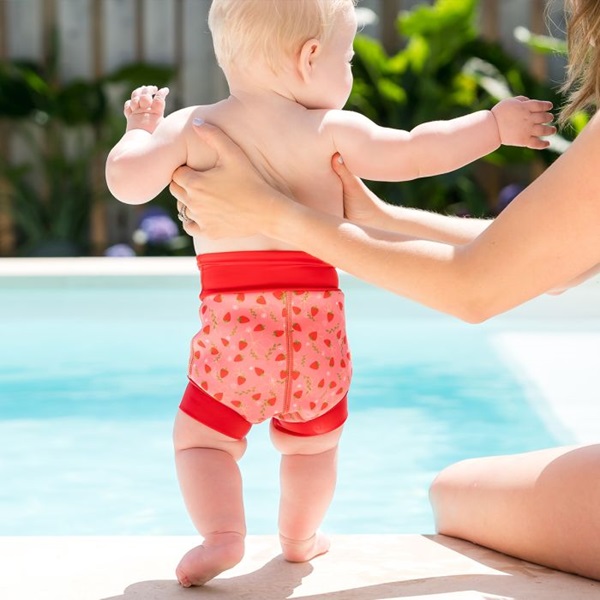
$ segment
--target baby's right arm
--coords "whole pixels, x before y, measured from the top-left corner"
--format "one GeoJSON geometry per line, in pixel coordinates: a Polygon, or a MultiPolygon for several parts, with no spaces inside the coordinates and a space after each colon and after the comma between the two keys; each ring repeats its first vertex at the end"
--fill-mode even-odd
{"type": "Polygon", "coordinates": [[[124,111],[127,121],[127,128],[125,133],[109,154],[106,165],[106,180],[111,193],[120,201],[131,204],[139,204],[147,202],[153,198],[170,183],[172,175],[176,168],[187,162],[187,148],[183,131],[188,120],[191,109],[180,110],[163,119],[167,89],[158,90],[153,86],[145,86],[134,91],[130,99],[125,104],[124,111]]]}
{"type": "Polygon", "coordinates": [[[459,168],[495,150],[502,144],[525,146],[541,149],[546,147],[549,143],[539,138],[555,133],[555,128],[547,124],[553,119],[549,111],[553,105],[549,102],[516,98],[500,101],[491,111],[484,110],[450,120],[428,122],[417,126],[411,131],[398,130],[379,126],[360,114],[349,111],[330,111],[325,118],[325,126],[330,129],[336,150],[341,154],[350,171],[362,178],[380,181],[403,181],[445,173],[459,168]]]}

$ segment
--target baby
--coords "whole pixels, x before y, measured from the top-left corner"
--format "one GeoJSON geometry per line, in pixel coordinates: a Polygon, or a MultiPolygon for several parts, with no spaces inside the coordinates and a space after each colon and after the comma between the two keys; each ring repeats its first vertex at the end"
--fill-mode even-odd
{"type": "MultiPolygon", "coordinates": [[[[281,454],[281,495],[279,511],[279,533],[283,556],[290,561],[306,561],[329,550],[329,540],[319,529],[335,489],[337,447],[347,415],[347,396],[352,370],[344,322],[344,303],[335,268],[279,242],[262,236],[213,240],[197,236],[194,241],[201,278],[201,329],[192,341],[187,385],[174,426],[177,473],[189,513],[204,542],[187,553],[176,568],[182,586],[201,585],[242,559],[246,532],[240,473],[237,464],[246,447],[246,435],[252,424],[269,419],[272,441],[281,454]]],[[[211,148],[200,143],[191,128],[197,118],[217,125],[242,147],[266,180],[304,204],[338,216],[343,215],[342,187],[329,165],[333,153],[340,152],[350,170],[366,179],[403,181],[454,170],[506,144],[542,149],[548,144],[539,137],[551,134],[549,103],[517,97],[499,102],[494,108],[451,120],[426,123],[409,132],[381,127],[360,114],[342,110],[352,87],[351,61],[357,25],[353,0],[212,0],[209,19],[216,55],[229,85],[230,97],[211,105],[188,107],[163,118],[167,89],[146,86],[135,90],[125,105],[127,131],[108,156],[106,176],[110,191],[121,201],[133,204],[148,202],[168,184],[175,169],[184,164],[201,171],[214,166],[217,157],[211,148]]]]}

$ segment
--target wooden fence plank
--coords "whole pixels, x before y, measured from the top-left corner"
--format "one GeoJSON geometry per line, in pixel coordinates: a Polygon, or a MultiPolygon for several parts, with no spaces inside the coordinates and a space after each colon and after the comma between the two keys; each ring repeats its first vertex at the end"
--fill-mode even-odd
{"type": "Polygon", "coordinates": [[[94,77],[93,60],[93,49],[92,0],[79,0],[75,2],[71,0],[59,0],[57,8],[57,28],[59,47],[59,63],[61,79],[67,81],[76,78],[83,78],[88,79],[94,77]]]}
{"type": "Polygon", "coordinates": [[[43,48],[42,19],[41,0],[5,0],[7,12],[7,38],[8,54],[11,58],[26,59],[38,61],[42,58],[43,48]]]}

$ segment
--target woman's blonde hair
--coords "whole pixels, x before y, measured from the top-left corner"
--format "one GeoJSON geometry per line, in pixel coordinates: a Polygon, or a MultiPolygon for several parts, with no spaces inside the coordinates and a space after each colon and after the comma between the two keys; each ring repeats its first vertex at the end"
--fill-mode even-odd
{"type": "Polygon", "coordinates": [[[559,117],[559,123],[564,124],[576,112],[590,108],[597,108],[600,97],[600,0],[566,0],[566,7],[568,19],[567,36],[569,61],[566,80],[561,89],[569,95],[559,117]]]}
{"type": "Polygon", "coordinates": [[[295,54],[307,40],[314,38],[324,42],[331,32],[332,26],[338,13],[344,9],[355,4],[355,0],[212,0],[208,20],[218,64],[225,70],[234,65],[243,67],[249,65],[253,59],[264,60],[275,71],[282,66],[284,59],[295,54]]]}

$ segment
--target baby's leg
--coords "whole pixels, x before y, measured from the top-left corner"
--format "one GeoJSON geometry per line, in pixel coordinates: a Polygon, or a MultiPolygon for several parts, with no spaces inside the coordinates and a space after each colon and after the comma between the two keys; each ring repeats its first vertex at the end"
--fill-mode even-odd
{"type": "Polygon", "coordinates": [[[280,472],[281,486],[281,494],[279,516],[279,529],[282,552],[285,559],[292,562],[303,562],[328,551],[330,543],[328,537],[318,530],[332,499],[336,484],[337,466],[337,449],[343,426],[327,434],[308,437],[302,437],[287,434],[271,426],[271,438],[275,447],[282,453],[280,472]]]}
{"type": "Polygon", "coordinates": [[[189,551],[181,560],[176,571],[177,577],[182,586],[202,585],[223,571],[236,565],[243,558],[246,532],[241,477],[236,461],[240,459],[246,448],[246,439],[236,440],[211,429],[178,410],[174,428],[174,440],[177,474],[187,509],[194,524],[204,539],[203,543],[189,551]]]}

